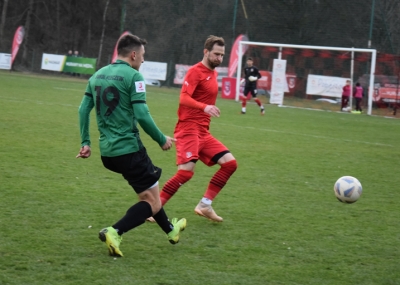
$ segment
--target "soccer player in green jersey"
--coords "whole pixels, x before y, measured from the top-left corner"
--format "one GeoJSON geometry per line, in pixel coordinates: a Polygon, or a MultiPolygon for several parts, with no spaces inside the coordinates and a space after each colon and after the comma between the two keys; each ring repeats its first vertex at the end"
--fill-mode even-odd
{"type": "Polygon", "coordinates": [[[123,234],[145,222],[147,218],[152,216],[165,233],[172,244],[176,244],[179,240],[180,233],[186,226],[186,219],[179,219],[175,218],[169,221],[160,201],[158,181],[161,175],[161,169],[153,165],[140,138],[137,123],[164,150],[170,149],[175,139],[164,135],[158,128],[150,115],[146,100],[145,83],[142,74],[138,71],[144,59],[146,41],[132,34],[127,34],[118,41],[118,58],[116,62],[104,67],[99,70],[89,79],[83,99],[79,108],[81,148],[76,158],[88,158],[91,154],[91,142],[89,132],[89,117],[91,110],[95,107],[98,129],[100,134],[99,143],[102,162],[107,169],[120,174],[127,180],[139,197],[139,201],[127,210],[126,215],[112,226],[102,229],[99,233],[100,240],[106,243],[111,256],[123,256],[119,247],[123,234]]]}

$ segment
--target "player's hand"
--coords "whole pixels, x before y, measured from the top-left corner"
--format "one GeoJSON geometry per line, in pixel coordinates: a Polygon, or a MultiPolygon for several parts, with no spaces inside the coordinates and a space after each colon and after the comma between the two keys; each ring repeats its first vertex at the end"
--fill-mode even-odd
{"type": "Polygon", "coordinates": [[[86,145],[84,146],[80,149],[79,154],[75,157],[78,158],[86,158],[90,157],[91,153],[91,149],[90,146],[86,145]]]}
{"type": "Polygon", "coordinates": [[[220,116],[220,112],[219,108],[218,108],[214,105],[207,105],[204,110],[204,112],[208,114],[212,117],[218,117],[220,116]]]}
{"type": "Polygon", "coordinates": [[[254,81],[258,80],[258,77],[254,76],[249,76],[249,80],[253,82],[254,81]]]}
{"type": "Polygon", "coordinates": [[[172,147],[173,143],[174,142],[178,141],[174,138],[168,137],[170,136],[165,136],[166,138],[166,142],[161,148],[164,150],[168,150],[172,147]]]}

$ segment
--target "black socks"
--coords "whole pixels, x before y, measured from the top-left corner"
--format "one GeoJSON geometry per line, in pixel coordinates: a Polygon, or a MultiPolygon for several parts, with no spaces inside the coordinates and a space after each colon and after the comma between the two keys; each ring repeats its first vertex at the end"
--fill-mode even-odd
{"type": "Polygon", "coordinates": [[[163,206],[158,213],[153,216],[153,217],[157,223],[162,229],[166,234],[167,234],[173,230],[173,226],[168,219],[168,218],[163,208],[163,206]]]}
{"type": "MultiPolygon", "coordinates": [[[[151,207],[149,203],[145,201],[141,201],[129,208],[125,216],[118,221],[118,222],[111,227],[118,230],[118,234],[121,235],[138,226],[144,223],[146,219],[152,216],[152,211],[151,207]]],[[[158,223],[157,219],[154,217],[157,222],[158,223]]]]}

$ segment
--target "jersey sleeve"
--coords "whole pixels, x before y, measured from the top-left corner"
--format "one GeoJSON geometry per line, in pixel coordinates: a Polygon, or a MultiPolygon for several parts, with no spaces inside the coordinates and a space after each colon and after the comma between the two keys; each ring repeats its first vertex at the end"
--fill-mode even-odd
{"type": "Polygon", "coordinates": [[[80,128],[81,144],[82,147],[86,145],[91,145],[89,130],[90,120],[90,113],[94,106],[94,102],[93,95],[90,88],[90,85],[88,84],[83,98],[79,107],[78,114],[79,112],[79,124],[80,128]]]}
{"type": "Polygon", "coordinates": [[[181,89],[180,98],[179,104],[183,106],[184,106],[197,109],[204,110],[207,105],[201,102],[199,102],[192,98],[194,91],[199,83],[200,79],[199,75],[195,68],[191,68],[188,72],[185,77],[184,82],[181,89]]]}
{"type": "Polygon", "coordinates": [[[256,75],[259,80],[262,76],[260,73],[258,68],[256,68],[256,71],[257,75],[256,75]]]}
{"type": "Polygon", "coordinates": [[[155,123],[149,111],[146,101],[146,94],[145,83],[143,77],[139,72],[133,78],[131,97],[131,102],[133,109],[134,115],[142,129],[155,141],[162,147],[166,142],[166,136],[161,132],[155,123]]]}

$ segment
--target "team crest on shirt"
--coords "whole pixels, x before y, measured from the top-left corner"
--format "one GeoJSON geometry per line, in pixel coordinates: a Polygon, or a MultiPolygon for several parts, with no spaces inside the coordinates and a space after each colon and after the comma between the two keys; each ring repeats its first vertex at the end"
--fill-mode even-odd
{"type": "Polygon", "coordinates": [[[190,152],[186,152],[186,158],[188,158],[192,157],[192,153],[190,152]]]}
{"type": "Polygon", "coordinates": [[[252,72],[255,70],[252,68],[249,70],[252,72]]]}
{"type": "Polygon", "coordinates": [[[143,81],[138,81],[136,82],[135,83],[136,91],[137,93],[144,92],[146,91],[145,86],[145,82],[143,81]]]}

